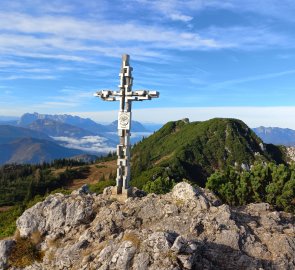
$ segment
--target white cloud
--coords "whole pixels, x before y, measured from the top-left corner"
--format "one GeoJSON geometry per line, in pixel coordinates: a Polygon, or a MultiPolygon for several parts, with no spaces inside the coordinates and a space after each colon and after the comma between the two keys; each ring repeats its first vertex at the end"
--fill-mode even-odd
{"type": "Polygon", "coordinates": [[[193,19],[193,17],[186,14],[186,13],[191,11],[186,7],[188,7],[187,2],[189,2],[190,1],[185,1],[171,0],[167,1],[155,0],[136,0],[134,1],[142,5],[147,9],[151,9],[152,11],[162,15],[163,16],[167,19],[169,19],[175,21],[179,21],[187,23],[193,19]]]}
{"type": "Polygon", "coordinates": [[[170,16],[171,19],[177,21],[189,22],[190,21],[194,18],[192,17],[187,15],[176,13],[172,13],[170,16]]]}
{"type": "MultiPolygon", "coordinates": [[[[251,47],[279,46],[283,44],[293,44],[291,40],[287,39],[283,34],[273,33],[268,29],[245,26],[226,28],[216,27],[206,28],[198,32],[157,25],[150,25],[131,22],[118,23],[104,20],[96,21],[79,19],[68,16],[33,16],[20,13],[2,12],[0,15],[1,24],[0,29],[5,32],[0,36],[1,52],[15,55],[48,59],[58,59],[67,61],[90,62],[95,62],[90,53],[94,52],[109,56],[118,56],[127,50],[136,58],[163,58],[163,52],[158,49],[193,50],[251,47]],[[137,45],[130,45],[130,42],[137,42],[137,45]]],[[[170,14],[171,18],[176,20],[190,21],[192,17],[175,12],[170,14]]]]}
{"type": "MultiPolygon", "coordinates": [[[[70,17],[61,17],[45,16],[35,17],[18,13],[0,13],[0,19],[2,22],[0,28],[2,30],[27,34],[41,33],[55,36],[51,37],[42,36],[42,41],[31,37],[32,36],[22,36],[22,41],[31,43],[31,46],[38,46],[41,41],[44,46],[60,46],[64,48],[68,46],[82,46],[76,41],[85,39],[88,40],[113,41],[113,40],[130,41],[139,41],[150,42],[165,41],[172,42],[172,39],[177,37],[182,33],[174,30],[170,30],[157,26],[140,25],[126,22],[124,23],[115,23],[103,21],[97,22],[81,20],[70,17]],[[68,44],[65,39],[68,39],[73,38],[71,44],[68,44]]],[[[11,45],[13,41],[9,35],[5,35],[1,37],[1,43],[5,45],[11,45]]]]}
{"type": "Polygon", "coordinates": [[[38,80],[53,80],[57,79],[57,77],[52,75],[11,75],[9,76],[0,78],[0,80],[17,80],[21,79],[38,80]]]}
{"type": "Polygon", "coordinates": [[[208,28],[204,29],[200,32],[201,36],[206,37],[209,39],[218,41],[218,44],[223,44],[224,48],[249,49],[258,49],[275,47],[294,48],[294,38],[291,36],[287,36],[283,33],[276,32],[271,29],[264,26],[258,26],[252,27],[254,26],[240,26],[222,27],[212,26],[208,28]]]}
{"type": "Polygon", "coordinates": [[[60,143],[62,145],[68,148],[77,149],[82,150],[89,153],[107,153],[111,151],[115,151],[116,149],[117,148],[108,145],[107,139],[99,136],[84,136],[86,137],[78,138],[78,139],[70,137],[51,137],[60,143]]]}
{"type": "Polygon", "coordinates": [[[26,67],[31,66],[28,63],[20,62],[13,60],[0,60],[0,67],[4,68],[9,67],[26,67]]]}
{"type": "MultiPolygon", "coordinates": [[[[34,16],[22,13],[0,12],[0,21],[2,22],[0,26],[0,55],[6,56],[17,57],[14,61],[7,62],[2,64],[14,66],[22,65],[23,61],[23,57],[44,60],[48,59],[89,64],[101,64],[101,60],[97,56],[117,57],[127,52],[132,55],[133,59],[144,61],[164,61],[171,58],[167,52],[170,49],[184,50],[191,49],[210,49],[223,48],[227,44],[222,44],[213,39],[201,36],[197,33],[160,25],[150,25],[126,21],[127,22],[121,23],[103,20],[96,21],[92,20],[84,20],[68,16],[54,16],[50,15],[34,16]]],[[[178,17],[183,20],[188,20],[189,18],[175,12],[174,17],[178,17]]]]}
{"type": "MultiPolygon", "coordinates": [[[[277,19],[289,21],[295,21],[294,16],[295,8],[293,0],[251,0],[243,1],[229,0],[225,0],[221,1],[217,0],[210,1],[202,0],[202,1],[207,3],[202,7],[209,7],[218,9],[222,9],[229,10],[239,13],[243,13],[247,12],[261,15],[277,19]]],[[[193,0],[190,2],[195,2],[200,0],[193,0]]]]}
{"type": "Polygon", "coordinates": [[[199,12],[207,9],[224,10],[229,10],[238,13],[244,13],[246,12],[284,20],[294,21],[294,16],[295,8],[293,0],[249,0],[245,1],[229,0],[184,0],[171,0],[167,1],[157,0],[134,0],[142,4],[145,4],[148,8],[152,8],[156,12],[160,12],[168,17],[171,13],[179,11],[186,12],[186,14],[190,14],[197,11],[199,12]]]}
{"type": "Polygon", "coordinates": [[[229,80],[224,81],[207,85],[207,88],[210,89],[222,88],[234,85],[239,84],[256,81],[265,80],[269,79],[276,78],[288,75],[295,74],[295,69],[290,69],[292,70],[287,70],[283,71],[270,73],[264,74],[255,75],[247,77],[229,80]]]}
{"type": "Polygon", "coordinates": [[[63,89],[61,90],[60,90],[58,95],[54,96],[50,96],[46,97],[46,101],[44,101],[38,104],[32,105],[31,104],[31,109],[35,108],[36,110],[45,109],[56,109],[60,108],[61,109],[65,108],[81,106],[87,101],[93,99],[93,94],[94,90],[90,91],[81,90],[77,89],[63,89]]]}

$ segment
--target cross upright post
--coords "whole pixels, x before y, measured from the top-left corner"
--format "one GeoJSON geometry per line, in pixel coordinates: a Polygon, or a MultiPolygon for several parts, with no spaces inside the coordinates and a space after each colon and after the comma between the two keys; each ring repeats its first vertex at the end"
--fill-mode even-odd
{"type": "Polygon", "coordinates": [[[119,91],[105,90],[98,91],[95,96],[107,101],[120,101],[120,107],[118,115],[118,133],[120,140],[117,146],[117,168],[116,185],[112,191],[113,196],[121,194],[127,197],[131,195],[132,190],[130,186],[130,144],[131,116],[132,101],[141,101],[159,97],[159,91],[138,90],[132,91],[133,78],[132,75],[132,68],[129,63],[130,56],[125,53],[122,57],[122,67],[119,76],[120,78],[119,91]]]}

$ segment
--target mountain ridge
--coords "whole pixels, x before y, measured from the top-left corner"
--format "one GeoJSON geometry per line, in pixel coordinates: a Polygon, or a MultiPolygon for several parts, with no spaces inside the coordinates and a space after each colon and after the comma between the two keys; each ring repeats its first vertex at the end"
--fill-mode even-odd
{"type": "Polygon", "coordinates": [[[54,140],[44,133],[39,131],[35,131],[27,128],[21,127],[17,127],[9,125],[0,125],[0,144],[5,143],[11,142],[14,140],[22,138],[31,138],[42,139],[50,141],[54,140]]]}
{"type": "Polygon", "coordinates": [[[141,188],[144,182],[152,181],[159,176],[163,176],[174,177],[175,180],[180,181],[184,178],[204,186],[206,178],[216,169],[221,169],[227,166],[234,166],[238,169],[242,168],[247,169],[255,161],[272,161],[280,163],[285,163],[284,151],[280,148],[273,145],[264,144],[262,140],[241,120],[224,118],[216,118],[202,122],[187,122],[182,120],[169,122],[152,135],[136,145],[132,151],[132,177],[135,185],[141,188]]]}
{"type": "Polygon", "coordinates": [[[261,127],[253,128],[253,129],[256,134],[260,137],[262,138],[265,143],[271,143],[277,145],[291,146],[295,146],[295,130],[289,129],[289,128],[269,127],[259,126],[261,127]]]}
{"type": "Polygon", "coordinates": [[[32,163],[36,163],[49,162],[55,159],[64,158],[68,158],[79,155],[84,154],[84,152],[77,150],[66,148],[61,146],[57,144],[52,141],[33,138],[21,138],[14,141],[4,144],[0,144],[0,164],[17,163],[17,164],[32,163]]]}
{"type": "Polygon", "coordinates": [[[49,136],[54,137],[64,136],[73,137],[77,137],[92,136],[96,134],[94,133],[86,130],[66,123],[61,122],[51,119],[38,119],[25,126],[27,128],[45,133],[49,136]]]}

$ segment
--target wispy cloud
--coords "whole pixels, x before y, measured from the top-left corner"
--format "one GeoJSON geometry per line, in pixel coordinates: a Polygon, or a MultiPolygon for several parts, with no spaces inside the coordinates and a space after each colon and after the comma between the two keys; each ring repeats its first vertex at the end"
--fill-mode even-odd
{"type": "Polygon", "coordinates": [[[201,35],[205,35],[210,39],[214,40],[218,40],[219,44],[224,44],[225,48],[249,50],[250,49],[282,48],[294,48],[294,37],[287,36],[282,33],[275,32],[270,28],[263,26],[236,26],[224,27],[210,26],[210,27],[201,31],[201,35]]]}
{"type": "MultiPolygon", "coordinates": [[[[242,26],[238,27],[225,28],[211,27],[198,32],[194,31],[184,31],[179,29],[157,25],[140,24],[131,22],[119,23],[107,21],[88,21],[70,17],[62,16],[34,16],[18,13],[5,13],[1,12],[0,17],[1,22],[0,30],[8,32],[11,34],[2,34],[0,38],[1,50],[5,52],[15,53],[17,55],[31,57],[59,59],[63,60],[93,62],[94,60],[89,57],[89,53],[83,56],[82,52],[95,52],[110,56],[118,56],[128,47],[136,57],[142,56],[160,58],[163,54],[157,49],[197,50],[208,49],[237,48],[245,46],[273,46],[287,43],[291,44],[293,43],[281,34],[273,33],[268,29],[255,28],[242,26]],[[138,42],[142,45],[139,47],[130,47],[130,42],[138,42]],[[53,54],[54,49],[66,54],[53,54]]],[[[187,21],[191,20],[189,16],[173,13],[171,18],[187,21]]]]}
{"type": "MultiPolygon", "coordinates": [[[[129,22],[117,24],[117,23],[106,21],[95,22],[76,19],[69,17],[64,17],[42,16],[38,17],[17,13],[0,13],[0,20],[4,22],[0,26],[0,30],[22,33],[27,35],[16,35],[23,42],[18,44],[18,48],[26,44],[30,44],[31,48],[38,47],[45,50],[51,47],[61,48],[67,50],[71,49],[82,50],[88,49],[91,50],[100,50],[103,48],[96,45],[92,46],[88,43],[86,47],[81,41],[90,40],[94,40],[104,42],[111,42],[115,41],[128,42],[134,41],[148,43],[158,43],[156,44],[166,43],[170,44],[170,47],[176,47],[180,45],[198,47],[217,47],[216,41],[202,38],[196,33],[181,31],[175,29],[171,29],[159,26],[142,25],[129,22]],[[28,36],[28,34],[35,34],[40,32],[44,35],[54,35],[50,37],[46,36],[37,38],[32,36],[28,36]]],[[[0,41],[3,46],[17,46],[12,35],[3,35],[0,41]]]]}
{"type": "MultiPolygon", "coordinates": [[[[245,1],[227,0],[222,1],[215,0],[211,1],[204,1],[208,7],[224,9],[234,11],[238,13],[243,13],[247,12],[255,14],[263,15],[269,17],[286,21],[290,21],[294,22],[295,20],[294,16],[295,8],[293,0],[280,0],[282,1],[274,0],[267,0],[269,1],[261,0],[249,0],[245,1]]],[[[193,1],[199,1],[195,0],[193,1]]]]}
{"type": "Polygon", "coordinates": [[[46,100],[32,106],[37,110],[52,109],[61,109],[75,107],[83,105],[85,103],[91,99],[93,99],[93,94],[95,91],[93,90],[89,91],[85,90],[73,89],[61,89],[58,94],[54,96],[50,96],[46,97],[46,100]]]}
{"type": "Polygon", "coordinates": [[[17,80],[21,79],[32,80],[54,80],[58,78],[56,76],[48,75],[10,75],[12,76],[2,77],[0,79],[1,80],[7,81],[12,80],[17,80]]]}
{"type": "Polygon", "coordinates": [[[170,13],[170,18],[175,21],[179,21],[188,22],[192,20],[193,18],[193,17],[186,15],[178,13],[172,13],[171,15],[170,13]]]}
{"type": "Polygon", "coordinates": [[[160,0],[134,0],[137,2],[143,4],[157,12],[161,13],[169,17],[169,14],[173,14],[175,12],[181,12],[189,16],[197,11],[198,12],[205,10],[211,9],[216,10],[227,10],[232,11],[238,13],[250,13],[262,15],[269,17],[276,18],[284,20],[294,21],[294,15],[295,9],[293,0],[280,0],[282,1],[274,0],[249,0],[245,1],[227,0],[219,1],[221,0],[185,0],[187,1],[179,0],[162,1],[160,0]]]}
{"type": "Polygon", "coordinates": [[[77,149],[82,150],[89,153],[107,153],[111,151],[115,151],[117,149],[113,146],[110,146],[107,139],[103,137],[97,136],[86,136],[81,138],[63,137],[54,137],[52,138],[58,141],[64,146],[68,148],[77,149]]]}
{"type": "Polygon", "coordinates": [[[276,78],[288,75],[295,74],[295,69],[290,69],[292,70],[288,70],[271,73],[255,75],[242,78],[235,79],[223,81],[221,82],[210,84],[207,85],[207,88],[212,89],[224,88],[226,87],[235,85],[245,83],[256,81],[265,80],[269,79],[276,78]]]}
{"type": "Polygon", "coordinates": [[[175,21],[186,22],[184,23],[190,22],[193,18],[192,16],[188,15],[187,14],[188,10],[183,7],[188,5],[183,1],[177,1],[173,0],[167,1],[151,0],[135,0],[136,2],[142,4],[140,5],[145,5],[146,8],[151,9],[161,15],[170,20],[175,21]]]}

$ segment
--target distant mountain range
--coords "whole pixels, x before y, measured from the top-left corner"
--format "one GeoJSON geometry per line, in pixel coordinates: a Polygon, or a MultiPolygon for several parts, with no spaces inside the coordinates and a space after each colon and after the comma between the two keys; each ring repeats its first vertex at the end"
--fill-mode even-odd
{"type": "Polygon", "coordinates": [[[33,138],[22,138],[14,141],[3,144],[0,144],[0,164],[11,163],[16,163],[20,164],[25,163],[40,163],[55,160],[53,159],[68,158],[83,154],[83,152],[79,150],[66,148],[59,145],[51,141],[33,138]]]}
{"type": "Polygon", "coordinates": [[[270,127],[265,127],[261,126],[252,130],[266,143],[271,143],[277,145],[291,146],[295,146],[295,130],[290,129],[286,128],[270,127]]]}
{"type": "Polygon", "coordinates": [[[25,138],[32,138],[53,141],[53,139],[44,133],[43,132],[31,130],[27,128],[17,127],[9,125],[0,125],[0,144],[9,143],[18,139],[25,138]]]}
{"type": "Polygon", "coordinates": [[[42,132],[52,137],[61,137],[59,136],[69,137],[80,138],[86,136],[92,136],[96,135],[95,133],[88,130],[83,129],[79,127],[61,122],[51,119],[38,119],[24,126],[26,127],[26,128],[37,131],[42,132]]]}
{"type": "MultiPolygon", "coordinates": [[[[67,115],[66,114],[62,115],[53,115],[34,113],[25,113],[16,123],[16,125],[25,127],[29,126],[37,121],[40,123],[47,123],[51,120],[56,122],[65,124],[80,128],[81,129],[86,130],[92,133],[92,134],[96,134],[108,132],[117,132],[118,121],[117,120],[108,125],[103,125],[96,122],[88,118],[82,118],[77,116],[67,115]]],[[[136,121],[132,121],[132,132],[146,132],[148,131],[141,123],[136,121]]]]}
{"type": "MultiPolygon", "coordinates": [[[[72,156],[81,155],[87,160],[88,158],[82,155],[92,155],[88,157],[93,160],[93,155],[101,155],[114,151],[118,142],[117,128],[118,122],[115,121],[107,125],[100,124],[88,118],[82,118],[77,116],[67,115],[54,115],[34,113],[26,113],[18,119],[4,117],[0,117],[0,164],[11,162],[23,163],[27,162],[32,163],[36,163],[46,161],[50,161],[57,158],[67,158],[72,156]]],[[[274,128],[259,127],[252,130],[266,143],[270,143],[278,145],[295,146],[295,131],[290,129],[274,128]]],[[[151,125],[147,128],[137,121],[132,121],[132,132],[131,142],[134,143],[151,134],[151,133],[160,126],[151,125]]],[[[187,138],[188,142],[191,139],[187,138]]]]}
{"type": "MultiPolygon", "coordinates": [[[[77,116],[67,115],[53,115],[34,113],[26,113],[18,119],[13,119],[5,117],[0,117],[0,164],[7,163],[39,163],[45,161],[50,161],[57,158],[66,158],[74,156],[75,159],[93,160],[95,155],[102,155],[115,150],[118,139],[117,132],[117,120],[108,125],[99,124],[88,118],[82,118],[77,116]]],[[[133,143],[152,133],[146,129],[140,122],[132,121],[132,136],[131,140],[133,143]]]]}
{"type": "Polygon", "coordinates": [[[27,113],[21,116],[21,118],[15,123],[19,126],[27,126],[38,120],[42,120],[45,122],[47,122],[43,120],[51,120],[55,121],[59,123],[67,124],[73,126],[86,130],[96,134],[98,133],[111,131],[107,126],[100,124],[99,124],[88,118],[82,118],[77,116],[67,115],[66,114],[60,115],[55,115],[41,114],[34,112],[36,113],[27,113]]]}

